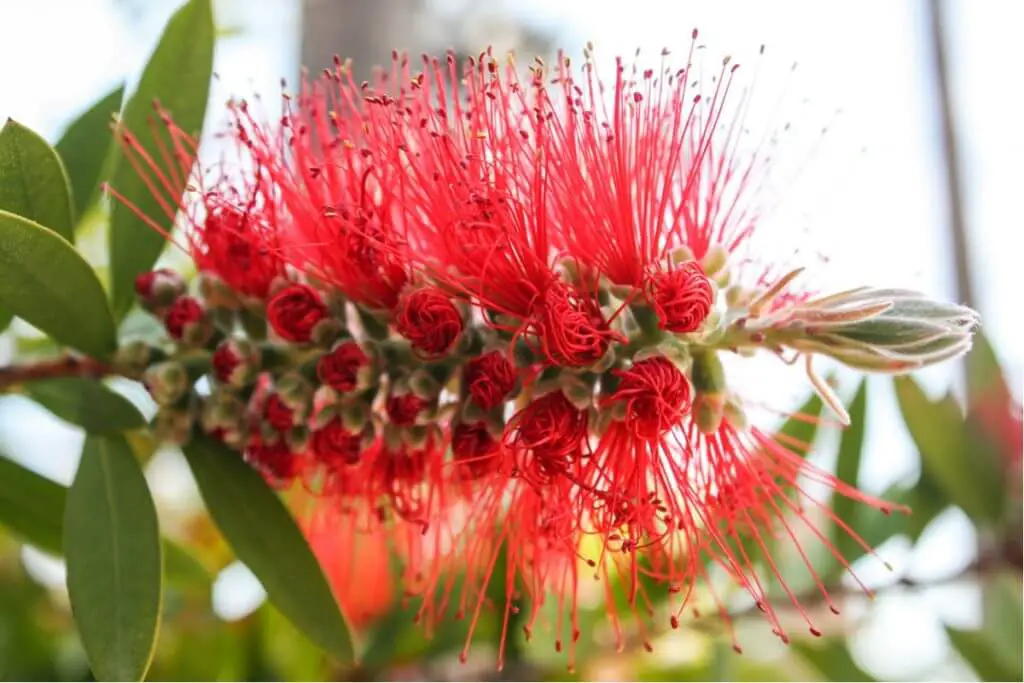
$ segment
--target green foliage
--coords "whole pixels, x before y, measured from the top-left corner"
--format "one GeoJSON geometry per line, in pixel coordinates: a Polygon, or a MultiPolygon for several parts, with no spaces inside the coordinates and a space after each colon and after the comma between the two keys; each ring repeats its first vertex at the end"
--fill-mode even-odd
{"type": "Polygon", "coordinates": [[[69,242],[74,242],[74,216],[67,175],[59,156],[40,136],[10,118],[0,131],[0,209],[22,216],[54,231],[69,242]]]}
{"type": "MultiPolygon", "coordinates": [[[[856,487],[860,470],[866,423],[867,399],[867,382],[862,380],[851,404],[848,408],[851,424],[842,433],[839,448],[836,470],[838,480],[856,487]]],[[[851,536],[837,525],[833,525],[832,541],[841,555],[851,563],[864,553],[863,549],[851,536]]],[[[838,519],[850,522],[856,519],[863,508],[855,500],[838,494],[833,494],[832,511],[838,519]]]]}
{"type": "Polygon", "coordinates": [[[62,523],[65,505],[66,488],[25,468],[0,454],[0,522],[28,542],[55,555],[62,554],[62,523]]]}
{"type": "Polygon", "coordinates": [[[26,394],[58,417],[93,434],[111,433],[141,428],[146,424],[144,418],[130,401],[98,380],[89,378],[66,377],[35,381],[25,386],[26,394]]]}
{"type": "Polygon", "coordinates": [[[90,436],[86,440],[77,474],[68,494],[64,525],[64,547],[68,570],[67,586],[79,633],[97,680],[143,680],[152,658],[160,612],[162,591],[161,550],[156,512],[147,484],[131,449],[121,436],[90,436]]]}
{"type": "Polygon", "coordinates": [[[197,435],[183,450],[211,516],[237,555],[261,581],[272,603],[316,644],[343,661],[351,661],[353,654],[352,644],[348,629],[322,571],[308,544],[286,508],[258,473],[243,461],[236,452],[205,436],[197,435]]]}
{"type": "Polygon", "coordinates": [[[98,358],[106,358],[117,346],[115,327],[103,288],[92,269],[67,241],[52,231],[32,221],[4,211],[0,211],[0,297],[0,305],[59,341],[98,358]]]}
{"type": "Polygon", "coordinates": [[[843,640],[839,639],[827,639],[813,643],[805,641],[797,641],[792,644],[792,648],[805,660],[821,673],[823,680],[840,681],[874,681],[875,679],[861,669],[853,660],[843,640]]]}
{"type": "Polygon", "coordinates": [[[124,97],[125,89],[122,84],[100,99],[69,125],[55,146],[67,172],[76,214],[80,219],[96,198],[104,166],[110,157],[112,138],[110,129],[113,116],[119,111],[124,97]]]}
{"type": "MultiPolygon", "coordinates": [[[[138,87],[125,106],[120,127],[133,135],[139,148],[156,159],[162,159],[160,144],[174,150],[174,145],[166,141],[158,142],[154,132],[161,126],[150,126],[148,122],[156,116],[152,106],[155,100],[172,114],[178,126],[198,140],[206,109],[212,71],[214,40],[214,26],[210,0],[190,0],[178,10],[169,22],[141,77],[138,87]]],[[[168,241],[165,237],[141,220],[132,209],[120,202],[114,202],[111,215],[110,242],[111,295],[115,314],[120,320],[133,304],[135,277],[153,266],[168,241]]],[[[172,223],[144,181],[120,151],[111,181],[112,188],[130,202],[143,214],[170,231],[172,223]]],[[[181,177],[162,199],[175,207],[185,188],[186,178],[181,177]]],[[[191,167],[191,159],[181,162],[183,168],[191,167]]],[[[182,174],[171,174],[167,180],[175,178],[182,174]]]]}
{"type": "Polygon", "coordinates": [[[948,395],[939,401],[931,401],[916,382],[909,376],[895,379],[897,399],[906,425],[921,455],[923,469],[927,471],[929,480],[943,493],[948,501],[959,506],[974,520],[985,523],[997,521],[1002,515],[1001,474],[984,459],[975,457],[969,441],[962,411],[953,397],[948,395]]]}

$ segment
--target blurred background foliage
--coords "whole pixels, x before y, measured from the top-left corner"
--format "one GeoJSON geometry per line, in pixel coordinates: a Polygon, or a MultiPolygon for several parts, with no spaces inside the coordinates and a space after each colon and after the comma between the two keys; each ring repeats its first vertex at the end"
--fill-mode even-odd
{"type": "MultiPolygon", "coordinates": [[[[810,558],[842,613],[832,617],[799,557],[787,546],[776,550],[788,581],[825,635],[795,637],[788,647],[778,643],[754,606],[735,596],[732,622],[745,654],[734,655],[725,622],[713,615],[684,619],[680,630],[651,634],[651,655],[635,642],[622,654],[614,651],[602,601],[584,601],[583,630],[574,673],[540,632],[530,644],[513,628],[505,672],[493,671],[500,613],[485,611],[467,664],[457,660],[467,630],[464,622],[446,621],[429,640],[412,620],[414,611],[388,578],[398,571],[387,549],[342,539],[316,545],[336,596],[358,632],[360,663],[355,667],[324,654],[267,602],[257,579],[237,561],[199,501],[179,452],[156,448],[134,416],[153,412],[143,391],[127,382],[53,380],[22,385],[15,396],[0,397],[0,677],[4,680],[90,680],[90,669],[70,614],[60,554],[69,473],[74,473],[83,432],[121,432],[146,470],[164,533],[165,585],[157,651],[147,677],[152,680],[583,679],[696,680],[1022,680],[1020,350],[982,337],[958,373],[855,383],[844,373],[836,376],[854,422],[848,430],[792,420],[777,427],[792,442],[812,444],[808,457],[875,495],[912,507],[913,515],[885,514],[836,499],[832,509],[879,551],[873,558],[839,530],[823,527],[878,598],[871,600],[826,551],[810,558]]],[[[232,92],[264,87],[283,74],[294,80],[299,62],[315,68],[339,52],[365,65],[386,60],[393,46],[428,52],[452,46],[465,54],[491,43],[527,54],[551,54],[556,44],[574,44],[560,24],[577,20],[600,35],[591,15],[604,9],[572,10],[569,3],[484,3],[401,0],[277,0],[260,5],[222,0],[215,7],[218,43],[215,70],[234,73],[214,81],[212,103],[232,92]]],[[[205,94],[207,86],[169,68],[158,83],[132,83],[140,68],[121,61],[98,65],[74,99],[18,86],[43,74],[28,61],[17,68],[35,75],[0,83],[0,115],[9,113],[44,134],[63,160],[71,184],[77,246],[107,279],[110,214],[96,187],[112,173],[108,116],[139,86],[205,94]],[[41,102],[34,110],[21,103],[34,97],[41,102]]],[[[950,216],[913,216],[929,245],[952,243],[951,249],[921,248],[904,260],[934,268],[920,279],[979,309],[994,338],[1012,340],[1011,298],[992,293],[1002,280],[988,272],[978,275],[958,241],[947,239],[974,217],[976,226],[991,214],[964,211],[955,166],[959,163],[948,103],[925,88],[921,107],[934,125],[932,145],[950,173],[931,179],[950,216]],[[990,285],[971,288],[972,277],[990,285]]],[[[101,33],[143,62],[176,2],[94,0],[101,33]]],[[[0,311],[0,365],[47,356],[58,350],[55,343],[0,311]]],[[[57,51],[60,38],[34,33],[47,4],[0,0],[2,23],[57,51]]],[[[642,19],[625,25],[618,40],[648,44],[665,39],[646,35],[671,3],[644,2],[633,9],[642,19]]],[[[927,26],[941,4],[909,1],[895,5],[921,30],[914,37],[943,53],[927,26]]],[[[708,3],[692,2],[671,9],[689,25],[705,19],[722,44],[730,41],[728,22],[709,13],[708,3]]],[[[121,336],[153,335],[148,318],[128,315],[121,336]]],[[[976,253],[989,253],[992,232],[983,227],[966,234],[976,253]]],[[[290,505],[301,515],[310,504],[298,491],[288,493],[290,505]]],[[[907,82],[934,78],[928,58],[907,82]]],[[[793,610],[783,614],[793,633],[807,633],[793,610]]],[[[807,4],[789,3],[793,16],[815,19],[807,4]]],[[[800,410],[821,415],[820,401],[811,398],[800,410]]],[[[809,49],[799,56],[808,61],[833,59],[809,49]]],[[[771,586],[779,604],[787,600],[780,585],[771,586]]],[[[858,11],[869,16],[880,9],[869,2],[858,11]]],[[[602,24],[613,46],[614,20],[602,24]]],[[[15,73],[6,52],[4,72],[15,73]]],[[[864,190],[851,184],[841,194],[864,190]]],[[[180,269],[181,257],[167,256],[180,269]]]]}

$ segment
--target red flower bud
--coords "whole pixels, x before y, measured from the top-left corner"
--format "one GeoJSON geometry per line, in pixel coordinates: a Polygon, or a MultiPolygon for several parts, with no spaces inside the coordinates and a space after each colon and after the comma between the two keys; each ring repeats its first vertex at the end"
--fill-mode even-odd
{"type": "Polygon", "coordinates": [[[332,469],[347,465],[354,465],[359,461],[361,450],[362,434],[349,432],[339,419],[335,419],[322,428],[313,432],[311,438],[311,445],[313,453],[317,460],[332,469]]]}
{"type": "Polygon", "coordinates": [[[583,367],[592,365],[602,358],[615,334],[604,319],[599,306],[592,298],[580,295],[565,285],[558,284],[550,288],[544,298],[539,324],[542,349],[549,359],[556,364],[571,367],[583,367]]]}
{"type": "Polygon", "coordinates": [[[370,359],[357,343],[349,340],[337,345],[333,350],[321,357],[317,364],[317,377],[324,384],[339,392],[351,392],[359,385],[359,370],[368,365],[370,359]]]}
{"type": "Polygon", "coordinates": [[[248,383],[254,374],[259,362],[259,353],[248,340],[236,339],[228,339],[219,344],[214,353],[211,360],[214,377],[221,383],[233,386],[240,387],[248,383]]]}
{"type": "Polygon", "coordinates": [[[269,424],[276,430],[280,432],[285,432],[291,429],[295,426],[294,411],[283,401],[277,393],[269,395],[264,410],[264,417],[269,424]]]}
{"type": "Polygon", "coordinates": [[[714,304],[713,298],[714,294],[710,281],[696,262],[687,262],[670,271],[655,273],[648,282],[647,291],[647,299],[657,315],[661,329],[676,333],[688,333],[697,331],[708,317],[714,304]]]}
{"type": "Polygon", "coordinates": [[[386,402],[386,412],[392,424],[396,426],[412,426],[418,417],[428,406],[428,401],[410,392],[402,395],[393,394],[389,396],[386,402]]]}
{"type": "Polygon", "coordinates": [[[311,287],[301,284],[291,284],[272,297],[267,306],[267,320],[272,329],[284,340],[297,343],[306,343],[311,340],[314,328],[328,316],[328,309],[317,292],[311,287]]]}
{"type": "Polygon", "coordinates": [[[202,323],[205,318],[205,311],[201,303],[195,298],[188,296],[181,296],[174,301],[167,310],[164,317],[165,328],[172,339],[180,341],[186,336],[190,327],[202,323]]]}
{"type": "Polygon", "coordinates": [[[429,356],[439,356],[448,352],[456,342],[463,329],[464,324],[460,312],[449,298],[437,288],[422,288],[411,292],[401,298],[396,314],[395,327],[398,332],[411,343],[413,348],[429,356]]]}
{"type": "Polygon", "coordinates": [[[662,357],[655,357],[635,363],[629,370],[615,372],[622,379],[614,393],[606,402],[626,402],[625,425],[637,438],[645,440],[656,440],[671,429],[679,425],[683,417],[690,410],[690,388],[686,377],[671,361],[662,357]]]}
{"type": "Polygon", "coordinates": [[[134,283],[136,295],[143,307],[150,311],[155,312],[165,308],[186,292],[187,286],[183,278],[177,273],[169,269],[158,269],[139,274],[136,278],[134,283]]]}
{"type": "Polygon", "coordinates": [[[494,471],[500,461],[497,455],[499,445],[483,423],[479,422],[470,424],[466,423],[459,423],[453,428],[451,436],[451,446],[454,457],[464,476],[470,479],[478,479],[494,471]]]}
{"type": "Polygon", "coordinates": [[[502,352],[498,351],[492,351],[470,360],[464,369],[464,379],[474,403],[484,410],[490,410],[502,404],[506,398],[515,387],[516,377],[515,369],[502,352]]]}
{"type": "Polygon", "coordinates": [[[559,391],[554,391],[534,400],[513,418],[512,425],[516,427],[515,444],[520,448],[533,451],[535,456],[551,463],[560,463],[572,458],[578,454],[587,435],[588,421],[587,412],[578,409],[559,391]]]}
{"type": "Polygon", "coordinates": [[[300,467],[300,460],[283,439],[279,439],[269,443],[265,443],[255,437],[245,452],[245,460],[268,477],[279,482],[287,482],[298,474],[300,467]]]}

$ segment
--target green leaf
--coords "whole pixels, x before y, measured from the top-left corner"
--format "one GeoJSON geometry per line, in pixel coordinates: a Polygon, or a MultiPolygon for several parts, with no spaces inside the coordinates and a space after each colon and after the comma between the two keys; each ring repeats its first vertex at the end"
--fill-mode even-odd
{"type": "Polygon", "coordinates": [[[968,403],[969,407],[988,397],[996,397],[1009,403],[1012,393],[1004,373],[994,349],[985,335],[978,333],[975,337],[973,348],[967,357],[968,375],[968,403]]]}
{"type": "Polygon", "coordinates": [[[97,680],[143,680],[153,656],[162,600],[162,576],[161,547],[156,510],[143,474],[128,443],[119,436],[88,436],[85,443],[78,471],[68,494],[64,523],[64,540],[69,597],[82,642],[97,680]]]}
{"type": "MultiPolygon", "coordinates": [[[[142,75],[137,89],[125,107],[121,121],[122,129],[131,133],[137,146],[156,160],[164,159],[162,148],[175,149],[165,133],[160,132],[160,142],[155,136],[156,127],[149,123],[154,116],[153,102],[158,101],[173,117],[177,125],[198,140],[206,108],[212,73],[214,38],[214,25],[210,0],[191,0],[180,8],[170,20],[142,75]]],[[[165,237],[141,220],[133,210],[120,201],[114,201],[111,216],[110,250],[111,294],[115,313],[119,320],[131,307],[134,297],[134,280],[137,275],[152,268],[166,244],[165,237]]],[[[130,202],[144,215],[170,230],[172,221],[121,150],[111,182],[113,190],[130,202]]],[[[164,188],[163,202],[177,207],[184,191],[187,173],[165,174],[172,187],[164,188]]],[[[179,160],[180,168],[191,168],[191,160],[179,160]]]]}
{"type": "Polygon", "coordinates": [[[345,662],[352,661],[353,647],[347,626],[321,569],[306,540],[283,504],[258,473],[249,467],[236,452],[203,435],[196,435],[183,450],[211,516],[241,561],[246,564],[261,582],[273,604],[317,645],[345,662]]]}
{"type": "Polygon", "coordinates": [[[1024,614],[1021,609],[1022,599],[1021,578],[1019,572],[1015,574],[1008,570],[987,578],[983,586],[984,630],[992,658],[1013,675],[1002,680],[1022,680],[1022,667],[1021,644],[1024,637],[1024,614]]]}
{"type": "Polygon", "coordinates": [[[818,420],[823,408],[823,402],[817,394],[812,394],[805,402],[776,432],[774,439],[779,443],[795,453],[806,457],[816,436],[818,427],[818,420]]]}
{"type": "Polygon", "coordinates": [[[25,388],[26,394],[58,417],[93,434],[112,433],[141,428],[147,423],[131,401],[96,379],[68,377],[43,380],[30,383],[25,388]]]}
{"type": "Polygon", "coordinates": [[[44,139],[29,129],[9,118],[0,132],[0,209],[22,216],[52,230],[68,241],[73,243],[74,237],[73,231],[74,221],[69,182],[60,158],[44,139]]]}
{"type": "Polygon", "coordinates": [[[947,500],[959,506],[975,521],[994,521],[1000,518],[1002,507],[1000,475],[986,459],[976,457],[970,445],[963,415],[955,400],[950,395],[937,402],[930,401],[916,382],[909,376],[894,379],[898,402],[906,425],[921,455],[923,468],[929,478],[945,495],[947,500]]]}
{"type": "Polygon", "coordinates": [[[70,182],[76,215],[81,217],[96,197],[104,165],[109,156],[112,139],[110,128],[113,115],[119,112],[124,97],[125,87],[121,85],[103,97],[68,126],[55,148],[63,162],[70,182]]]}
{"type": "Polygon", "coordinates": [[[993,654],[991,645],[986,638],[984,633],[979,631],[966,631],[947,627],[946,631],[954,647],[960,655],[974,670],[983,681],[1008,681],[1021,680],[1021,669],[1019,663],[1015,666],[1008,666],[993,654]]]}
{"type": "Polygon", "coordinates": [[[116,332],[109,305],[101,284],[88,264],[69,243],[53,232],[34,222],[4,211],[0,213],[0,305],[62,343],[76,348],[92,356],[105,357],[117,347],[116,332]]]}
{"type": "MultiPolygon", "coordinates": [[[[841,434],[837,463],[836,475],[839,480],[852,486],[857,486],[864,440],[867,402],[867,381],[861,381],[853,400],[848,409],[851,424],[841,434]]],[[[863,549],[849,534],[837,525],[832,526],[832,540],[840,554],[851,563],[864,553],[863,549]]],[[[832,500],[832,510],[837,518],[856,528],[855,519],[863,508],[854,499],[835,493],[832,500]]]]}
{"type": "Polygon", "coordinates": [[[321,650],[314,645],[270,604],[263,604],[257,615],[259,622],[258,634],[260,655],[266,660],[264,666],[275,673],[280,680],[297,681],[317,681],[325,679],[325,670],[326,658],[321,650]]]}
{"type": "Polygon", "coordinates": [[[850,654],[843,640],[839,639],[829,639],[822,642],[811,643],[804,641],[795,641],[791,643],[791,648],[823,675],[822,680],[839,681],[874,681],[875,679],[859,667],[850,654]]]}
{"type": "Polygon", "coordinates": [[[55,555],[62,555],[62,522],[65,508],[66,488],[57,483],[29,470],[0,454],[0,522],[21,537],[27,542],[55,555]]]}
{"type": "Polygon", "coordinates": [[[4,309],[0,308],[0,332],[2,332],[7,329],[7,328],[13,320],[14,316],[11,312],[4,309]]]}

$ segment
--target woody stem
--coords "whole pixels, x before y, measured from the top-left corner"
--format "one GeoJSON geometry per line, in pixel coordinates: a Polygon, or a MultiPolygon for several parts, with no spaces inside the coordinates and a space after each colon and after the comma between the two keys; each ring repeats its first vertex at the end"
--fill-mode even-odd
{"type": "Polygon", "coordinates": [[[24,383],[40,380],[67,377],[77,377],[100,378],[113,372],[112,366],[92,358],[72,356],[69,355],[61,358],[16,365],[0,366],[0,391],[5,391],[24,383]]]}

